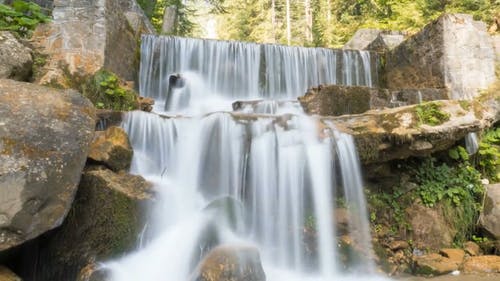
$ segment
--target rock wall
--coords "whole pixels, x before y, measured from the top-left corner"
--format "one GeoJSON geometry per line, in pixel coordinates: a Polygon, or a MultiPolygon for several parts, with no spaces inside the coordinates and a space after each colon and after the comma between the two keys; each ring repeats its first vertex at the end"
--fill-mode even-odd
{"type": "Polygon", "coordinates": [[[103,67],[119,75],[126,80],[134,80],[137,67],[138,42],[141,33],[153,33],[153,28],[135,0],[99,0],[77,1],[54,0],[53,19],[51,23],[40,25],[35,32],[32,40],[39,51],[48,54],[50,58],[46,66],[47,72],[41,77],[37,77],[37,81],[43,84],[46,83],[62,81],[61,76],[64,76],[65,66],[70,73],[77,73],[81,75],[93,74],[99,69],[103,67]]]}
{"type": "Polygon", "coordinates": [[[386,80],[389,88],[450,88],[450,98],[457,99],[469,99],[477,96],[479,89],[485,89],[495,81],[495,55],[492,40],[486,30],[486,26],[483,22],[474,21],[470,15],[456,14],[446,14],[427,26],[420,32],[407,40],[393,50],[387,53],[386,70],[386,80]]]}
{"type": "Polygon", "coordinates": [[[336,116],[348,114],[360,114],[372,109],[377,109],[392,108],[400,106],[416,104],[427,101],[447,99],[448,93],[445,89],[406,89],[394,90],[356,86],[328,85],[310,89],[305,95],[298,98],[300,103],[307,114],[312,114],[328,116],[336,116]]]}

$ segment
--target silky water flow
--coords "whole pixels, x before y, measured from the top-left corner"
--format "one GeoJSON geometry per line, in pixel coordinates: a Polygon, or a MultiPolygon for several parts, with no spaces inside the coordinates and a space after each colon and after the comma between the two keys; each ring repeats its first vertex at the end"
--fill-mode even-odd
{"type": "Polygon", "coordinates": [[[140,174],[155,185],[157,196],[140,248],[121,259],[103,263],[110,273],[110,281],[180,281],[193,280],[198,262],[216,245],[249,245],[258,249],[267,280],[337,280],[382,279],[374,274],[367,210],[362,187],[360,166],[352,137],[336,130],[332,124],[324,124],[320,132],[317,118],[305,116],[295,100],[309,88],[323,84],[371,85],[375,80],[371,65],[373,59],[368,52],[292,47],[236,42],[153,36],[143,36],[141,53],[140,94],[156,99],[154,113],[129,112],[122,125],[129,135],[134,151],[131,173],[140,174]],[[350,266],[343,263],[335,220],[335,208],[346,206],[348,210],[348,233],[360,251],[350,266]],[[258,100],[254,105],[233,111],[231,105],[236,100],[258,100]]]}

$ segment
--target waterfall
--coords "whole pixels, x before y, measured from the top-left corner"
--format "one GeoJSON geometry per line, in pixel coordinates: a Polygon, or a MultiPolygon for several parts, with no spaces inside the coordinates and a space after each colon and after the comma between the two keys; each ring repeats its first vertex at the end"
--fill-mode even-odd
{"type": "MultiPolygon", "coordinates": [[[[275,100],[296,98],[309,87],[322,83],[336,83],[372,85],[369,52],[343,52],[331,50],[181,38],[145,36],[142,45],[140,93],[168,103],[168,94],[181,96],[188,93],[190,100],[183,106],[167,105],[168,116],[153,113],[129,112],[121,126],[128,132],[135,153],[130,172],[143,176],[155,185],[158,196],[148,228],[148,239],[141,248],[125,257],[105,264],[111,273],[110,281],[163,280],[182,281],[189,280],[195,266],[215,244],[246,243],[258,248],[268,280],[333,280],[339,278],[356,280],[363,277],[374,281],[374,265],[370,258],[362,259],[357,266],[347,268],[341,261],[335,220],[336,198],[342,195],[349,212],[349,235],[360,250],[360,256],[370,257],[372,253],[368,220],[359,163],[352,137],[336,130],[334,124],[326,123],[302,113],[296,102],[275,100]],[[236,98],[247,100],[256,98],[260,101],[239,104],[240,108],[234,111],[227,108],[236,98]],[[197,114],[186,110],[197,106],[205,108],[197,114]],[[175,92],[186,87],[187,92],[175,92]],[[177,79],[186,79],[181,84],[177,79]]],[[[157,111],[164,112],[165,108],[161,105],[157,111]]]]}
{"type": "MultiPolygon", "coordinates": [[[[261,98],[276,99],[295,99],[299,96],[304,94],[308,88],[322,84],[336,84],[373,86],[372,71],[372,57],[369,51],[337,50],[322,48],[305,48],[275,45],[185,38],[169,36],[159,37],[145,34],[142,38],[141,53],[141,67],[139,77],[140,93],[144,96],[155,98],[162,105],[175,95],[169,75],[191,76],[188,80],[192,80],[192,74],[196,73],[204,86],[200,91],[185,89],[202,95],[206,98],[210,95],[231,99],[257,99],[261,98]]],[[[179,110],[173,105],[169,105],[166,110],[179,110]]]]}

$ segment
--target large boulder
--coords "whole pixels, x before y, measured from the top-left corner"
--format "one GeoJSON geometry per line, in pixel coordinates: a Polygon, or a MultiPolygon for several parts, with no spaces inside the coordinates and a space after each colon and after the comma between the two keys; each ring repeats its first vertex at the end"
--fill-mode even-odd
{"type": "Polygon", "coordinates": [[[141,177],[122,173],[115,173],[108,169],[101,167],[92,167],[84,172],[74,203],[68,216],[63,225],[52,234],[43,244],[43,249],[40,254],[37,276],[41,280],[75,280],[78,276],[97,275],[95,274],[86,274],[90,264],[116,258],[134,249],[146,222],[147,206],[153,199],[152,186],[141,177]]]}
{"type": "Polygon", "coordinates": [[[437,210],[432,208],[428,208],[418,203],[416,203],[407,208],[406,212],[409,219],[409,223],[413,229],[412,234],[412,240],[415,248],[420,249],[432,249],[436,250],[444,247],[448,247],[453,244],[453,240],[456,234],[456,230],[450,227],[445,219],[444,215],[437,210]]]}
{"type": "Polygon", "coordinates": [[[237,245],[223,245],[212,249],[200,263],[191,279],[193,281],[265,281],[266,279],[265,274],[262,267],[258,250],[254,247],[237,245]]]}
{"type": "Polygon", "coordinates": [[[18,82],[11,80],[0,80],[0,244],[0,251],[4,250],[22,243],[60,225],[64,219],[71,206],[86,159],[88,149],[94,133],[95,109],[88,100],[75,91],[62,91],[27,83],[18,82]]]}
{"type": "Polygon", "coordinates": [[[0,31],[0,79],[5,78],[23,81],[27,81],[30,78],[33,61],[30,49],[23,45],[14,35],[7,31],[0,31]]]}
{"type": "Polygon", "coordinates": [[[96,132],[96,135],[91,145],[88,157],[90,159],[104,164],[111,169],[115,171],[128,170],[132,159],[133,151],[126,133],[122,128],[113,126],[104,131],[96,132]]]}
{"type": "Polygon", "coordinates": [[[489,233],[494,237],[500,241],[500,184],[494,184],[486,186],[486,194],[484,203],[484,207],[480,216],[480,225],[489,233]]]}
{"type": "Polygon", "coordinates": [[[450,98],[457,99],[466,99],[476,97],[479,89],[485,89],[495,81],[495,55],[492,40],[487,31],[484,23],[473,20],[472,16],[461,14],[445,14],[432,23],[428,25],[420,32],[405,41],[387,54],[386,67],[386,80],[389,88],[448,88],[452,91],[450,98]]]}
{"type": "Polygon", "coordinates": [[[153,33],[154,29],[135,0],[74,1],[54,0],[53,21],[47,24],[39,25],[33,36],[34,44],[40,52],[50,55],[42,76],[35,79],[42,84],[51,83],[69,87],[67,76],[71,74],[78,76],[91,75],[103,67],[117,74],[126,80],[134,80],[138,62],[138,42],[142,33],[153,33]]]}

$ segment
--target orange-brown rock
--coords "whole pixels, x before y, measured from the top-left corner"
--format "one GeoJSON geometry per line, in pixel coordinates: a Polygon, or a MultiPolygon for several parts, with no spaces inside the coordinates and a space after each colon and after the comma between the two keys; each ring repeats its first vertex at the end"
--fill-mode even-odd
{"type": "Polygon", "coordinates": [[[432,276],[433,275],[441,275],[449,273],[459,269],[459,264],[452,260],[446,257],[444,257],[438,254],[432,253],[434,254],[430,254],[417,257],[414,258],[416,270],[416,273],[420,275],[432,276]]]}
{"type": "Polygon", "coordinates": [[[195,273],[192,277],[191,281],[238,281],[242,280],[247,281],[265,281],[266,277],[261,264],[259,252],[256,247],[237,245],[224,245],[213,248],[200,263],[195,273]]]}
{"type": "Polygon", "coordinates": [[[465,251],[461,249],[444,248],[446,249],[441,249],[439,253],[443,256],[446,257],[460,265],[463,261],[465,256],[465,251]]]}
{"type": "Polygon", "coordinates": [[[464,244],[464,248],[465,252],[471,256],[477,256],[481,254],[481,249],[478,244],[474,243],[476,242],[469,241],[465,243],[464,244]]]}
{"type": "Polygon", "coordinates": [[[408,242],[399,240],[395,240],[397,241],[393,241],[388,244],[389,249],[393,250],[391,251],[403,250],[408,248],[409,246],[408,242]]]}
{"type": "Polygon", "coordinates": [[[103,132],[97,132],[93,142],[90,147],[88,158],[98,162],[103,163],[114,171],[125,170],[129,168],[133,153],[133,151],[130,145],[126,132],[121,127],[111,127],[103,132]]]}
{"type": "Polygon", "coordinates": [[[486,255],[484,256],[479,256],[471,257],[467,258],[463,266],[464,273],[500,273],[500,256],[486,255]]]}

